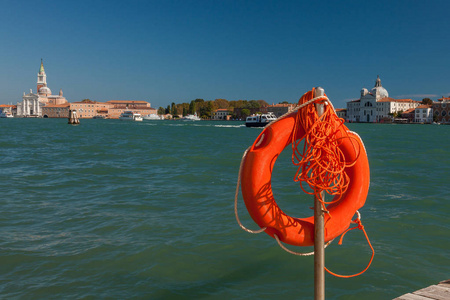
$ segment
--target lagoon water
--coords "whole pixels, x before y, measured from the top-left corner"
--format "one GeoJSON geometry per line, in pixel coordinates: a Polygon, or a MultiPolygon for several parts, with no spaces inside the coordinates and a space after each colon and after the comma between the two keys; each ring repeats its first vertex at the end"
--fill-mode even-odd
{"type": "MultiPolygon", "coordinates": [[[[251,235],[240,229],[234,217],[234,196],[240,160],[245,149],[252,144],[261,129],[244,127],[243,122],[180,121],[126,122],[115,120],[82,120],[79,126],[68,125],[66,119],[0,119],[0,298],[9,299],[313,299],[313,257],[298,257],[286,253],[267,234],[251,235]]],[[[372,265],[367,272],[357,278],[343,279],[326,274],[326,299],[390,299],[450,278],[450,126],[414,125],[348,124],[365,142],[371,168],[371,185],[366,204],[361,210],[363,223],[376,252],[372,265]]],[[[277,161],[273,176],[274,193],[280,207],[290,214],[300,217],[311,215],[311,197],[303,194],[292,180],[295,170],[290,164],[288,148],[277,161]]],[[[347,234],[341,247],[335,241],[326,251],[326,266],[334,272],[345,274],[357,273],[367,265],[371,252],[361,231],[355,230],[347,234]]],[[[248,228],[257,229],[239,196],[240,219],[248,228]]]]}

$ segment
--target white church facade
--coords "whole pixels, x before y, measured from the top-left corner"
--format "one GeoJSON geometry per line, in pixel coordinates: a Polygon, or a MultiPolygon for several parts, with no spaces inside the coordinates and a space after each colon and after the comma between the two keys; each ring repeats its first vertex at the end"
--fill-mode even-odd
{"type": "Polygon", "coordinates": [[[396,99],[390,98],[386,89],[382,87],[380,79],[378,75],[374,88],[369,91],[365,88],[362,89],[360,99],[347,102],[347,120],[350,122],[367,122],[371,123],[376,122],[381,122],[385,119],[391,119],[393,114],[401,111],[403,112],[409,109],[418,107],[421,103],[420,101],[416,101],[409,99],[396,99]]]}
{"type": "Polygon", "coordinates": [[[42,107],[46,105],[59,105],[69,103],[63,95],[62,88],[58,95],[52,95],[50,90],[47,85],[46,75],[42,59],[41,64],[39,72],[37,78],[37,86],[36,93],[33,93],[31,88],[29,94],[23,94],[22,101],[17,103],[17,117],[42,117],[42,107]]]}

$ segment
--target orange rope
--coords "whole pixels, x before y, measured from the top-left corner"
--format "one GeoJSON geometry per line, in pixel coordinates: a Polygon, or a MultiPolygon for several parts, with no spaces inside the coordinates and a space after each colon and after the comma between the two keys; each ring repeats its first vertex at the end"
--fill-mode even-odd
{"type": "MultiPolygon", "coordinates": [[[[293,180],[299,183],[302,190],[306,193],[315,196],[320,201],[324,211],[327,211],[325,205],[339,201],[341,197],[346,191],[349,185],[349,178],[344,168],[353,166],[357,161],[361,149],[354,149],[358,153],[353,161],[346,161],[344,155],[339,147],[345,138],[354,139],[354,137],[348,135],[346,130],[341,130],[344,122],[342,119],[338,118],[331,105],[326,105],[325,101],[326,97],[318,97],[316,103],[324,103],[324,112],[319,118],[318,114],[314,105],[308,105],[299,109],[297,113],[292,136],[292,161],[298,168],[293,180]],[[321,191],[324,191],[330,195],[337,196],[335,200],[326,203],[322,197],[321,191]],[[302,126],[305,132],[304,138],[296,141],[298,126],[302,126]],[[307,184],[314,192],[305,191],[304,184],[307,184]],[[297,149],[302,141],[304,141],[302,150],[297,149]]],[[[325,267],[326,272],[338,277],[347,278],[358,276],[365,272],[371,264],[374,256],[374,250],[359,217],[354,221],[358,226],[346,230],[342,235],[338,244],[342,244],[342,240],[345,234],[349,231],[357,228],[363,230],[372,252],[372,256],[368,265],[364,270],[357,274],[351,275],[341,275],[331,272],[325,267]]],[[[300,105],[313,99],[314,89],[302,95],[298,103],[300,105]]]]}
{"type": "Polygon", "coordinates": [[[365,269],[360,272],[356,274],[350,275],[340,275],[333,272],[332,272],[325,267],[325,269],[328,273],[337,277],[344,278],[349,278],[358,276],[364,273],[370,266],[373,260],[375,252],[371,244],[367,234],[359,218],[358,218],[354,221],[357,225],[358,226],[351,228],[347,229],[341,236],[340,240],[339,240],[338,244],[341,245],[344,236],[348,231],[356,229],[359,229],[363,231],[369,245],[372,251],[372,255],[368,264],[365,269]]]}
{"type": "MultiPolygon", "coordinates": [[[[349,182],[349,178],[344,169],[354,164],[357,158],[351,162],[346,162],[343,154],[339,147],[344,138],[352,138],[348,135],[342,136],[338,132],[346,132],[346,130],[342,131],[340,127],[343,126],[344,121],[338,118],[331,105],[323,105],[325,106],[323,115],[319,117],[314,105],[308,105],[298,110],[293,132],[292,150],[293,148],[292,161],[298,168],[293,180],[299,183],[303,191],[308,194],[315,195],[320,201],[325,211],[325,204],[330,204],[339,200],[348,188],[349,182]],[[334,201],[326,202],[322,199],[321,194],[322,191],[334,196],[339,195],[334,201]],[[299,127],[301,125],[305,132],[304,137],[300,140],[295,140],[296,133],[299,127]],[[307,184],[314,192],[305,191],[304,184],[307,184]],[[298,148],[303,140],[304,142],[302,152],[298,148]]],[[[314,94],[314,89],[302,95],[298,104],[300,105],[312,99],[314,94]]],[[[317,103],[323,103],[326,97],[318,98],[317,103]]]]}

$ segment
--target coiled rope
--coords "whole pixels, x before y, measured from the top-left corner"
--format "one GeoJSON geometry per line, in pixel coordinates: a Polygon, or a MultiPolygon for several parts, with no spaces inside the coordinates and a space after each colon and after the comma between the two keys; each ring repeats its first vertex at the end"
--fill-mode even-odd
{"type": "MultiPolygon", "coordinates": [[[[297,113],[292,134],[294,137],[301,126],[305,132],[303,139],[297,140],[293,139],[292,144],[292,161],[298,168],[293,180],[299,183],[301,188],[305,193],[313,195],[318,198],[321,203],[323,210],[326,212],[325,204],[330,204],[338,201],[348,188],[350,182],[349,178],[344,169],[352,166],[357,162],[358,156],[351,162],[346,162],[343,152],[339,147],[344,138],[353,139],[345,130],[340,130],[345,122],[337,116],[331,103],[325,95],[322,100],[320,96],[315,102],[321,101],[324,105],[324,113],[319,117],[314,106],[311,105],[302,107],[297,113]],[[326,202],[322,198],[322,190],[333,196],[338,195],[334,201],[326,202]],[[313,192],[309,192],[304,187],[305,182],[311,188],[313,192]],[[302,141],[304,141],[302,150],[298,150],[302,141]],[[345,136],[341,136],[340,132],[345,132],[345,136]]],[[[308,103],[314,93],[314,89],[304,94],[299,101],[299,104],[308,103]]],[[[355,149],[359,155],[360,149],[355,149]]]]}

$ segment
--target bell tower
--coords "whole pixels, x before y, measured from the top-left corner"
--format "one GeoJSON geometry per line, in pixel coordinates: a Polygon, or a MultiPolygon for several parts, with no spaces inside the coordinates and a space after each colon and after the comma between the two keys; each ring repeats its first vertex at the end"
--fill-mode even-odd
{"type": "Polygon", "coordinates": [[[44,71],[43,60],[41,57],[41,63],[37,79],[37,93],[38,93],[40,88],[42,87],[46,87],[47,86],[45,70],[44,71]]]}

